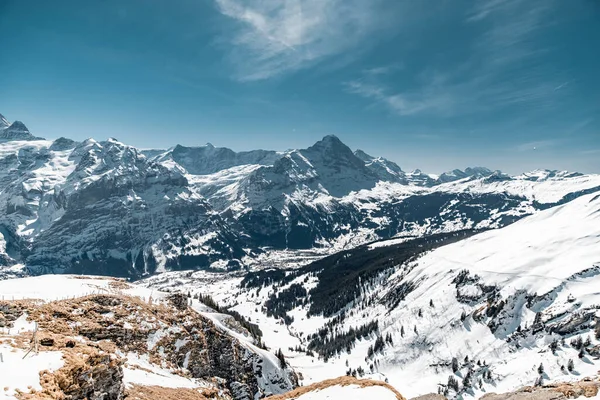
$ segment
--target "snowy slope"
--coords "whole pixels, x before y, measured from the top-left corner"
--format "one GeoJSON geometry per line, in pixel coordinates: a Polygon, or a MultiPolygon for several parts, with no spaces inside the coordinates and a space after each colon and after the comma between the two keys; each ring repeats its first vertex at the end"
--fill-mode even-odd
{"type": "MultiPolygon", "coordinates": [[[[284,351],[290,364],[302,373],[306,384],[362,368],[367,376],[383,376],[406,397],[446,390],[450,376],[458,382],[459,392],[448,388],[448,396],[479,397],[488,392],[507,392],[539,381],[548,382],[580,380],[582,376],[595,375],[599,369],[600,343],[593,330],[599,329],[600,281],[600,194],[591,194],[522,219],[507,227],[482,233],[436,249],[410,261],[395,265],[359,282],[359,295],[340,312],[330,317],[308,314],[314,303],[312,290],[322,285],[343,290],[330,280],[321,282],[322,273],[307,266],[285,280],[278,278],[259,286],[241,287],[242,277],[218,278],[198,273],[181,278],[174,275],[147,284],[157,287],[174,286],[210,294],[219,302],[230,305],[262,328],[267,343],[277,343],[284,351]],[[330,349],[344,332],[375,321],[379,327],[362,339],[351,342],[348,352],[345,345],[325,362],[315,347],[310,354],[312,335],[329,324],[324,336],[330,339],[330,349]],[[283,293],[294,284],[299,284],[309,291],[308,302],[301,301],[285,313],[294,320],[286,325],[281,318],[267,316],[270,296],[283,293]],[[379,338],[384,343],[373,355],[370,351],[379,338]],[[575,340],[579,337],[583,340],[583,351],[575,340]],[[456,373],[452,368],[452,358],[456,358],[456,373]],[[573,371],[568,370],[569,359],[573,364],[573,371]]],[[[387,247],[383,242],[346,253],[348,260],[375,251],[387,251],[391,258],[405,242],[392,240],[387,247]]]]}

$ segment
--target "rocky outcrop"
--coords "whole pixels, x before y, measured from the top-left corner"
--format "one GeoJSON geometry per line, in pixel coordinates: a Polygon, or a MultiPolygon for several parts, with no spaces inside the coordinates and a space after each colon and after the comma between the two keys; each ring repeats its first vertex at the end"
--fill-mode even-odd
{"type": "MultiPolygon", "coordinates": [[[[361,388],[378,387],[385,388],[395,395],[397,400],[407,400],[395,388],[385,382],[366,379],[358,379],[350,376],[337,377],[339,378],[330,379],[315,383],[307,386],[303,386],[284,394],[268,397],[269,400],[292,400],[304,395],[309,398],[311,393],[315,393],[331,387],[338,386],[344,387],[352,385],[361,388]]],[[[365,395],[369,392],[365,391],[365,395]]]]}
{"type": "Polygon", "coordinates": [[[124,398],[125,388],[123,381],[123,360],[113,355],[96,353],[81,357],[67,357],[67,365],[54,373],[46,372],[41,374],[41,382],[44,389],[39,395],[49,395],[53,398],[60,398],[66,400],[120,400],[124,398]]]}
{"type": "Polygon", "coordinates": [[[482,400],[552,400],[573,399],[583,397],[588,398],[597,396],[600,388],[600,380],[588,378],[581,381],[569,383],[558,383],[534,387],[525,387],[516,391],[502,394],[490,393],[481,397],[482,400]]]}
{"type": "Polygon", "coordinates": [[[236,400],[251,400],[269,394],[291,390],[298,384],[294,376],[288,371],[270,365],[267,369],[268,358],[216,327],[213,322],[187,307],[188,297],[182,294],[172,294],[163,302],[153,302],[122,295],[94,295],[73,299],[40,304],[29,301],[6,302],[0,305],[0,315],[5,320],[13,320],[24,313],[29,314],[29,319],[37,321],[44,343],[41,350],[65,352],[66,365],[57,372],[45,374],[44,387],[50,392],[54,391],[64,393],[66,399],[118,400],[122,398],[123,355],[131,352],[147,355],[152,363],[186,376],[205,380],[222,379],[224,388],[236,400]],[[82,337],[84,342],[73,340],[82,337]]]}

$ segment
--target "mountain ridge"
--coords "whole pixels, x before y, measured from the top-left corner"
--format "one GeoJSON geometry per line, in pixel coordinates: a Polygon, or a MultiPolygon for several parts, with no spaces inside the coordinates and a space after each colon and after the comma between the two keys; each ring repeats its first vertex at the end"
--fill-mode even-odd
{"type": "Polygon", "coordinates": [[[112,138],[105,141],[90,139],[78,142],[63,137],[55,140],[10,140],[0,143],[0,268],[14,271],[20,265],[31,273],[65,272],[106,274],[136,278],[169,270],[190,269],[227,270],[247,267],[266,257],[277,264],[281,254],[300,250],[322,255],[375,240],[399,236],[406,237],[464,230],[499,228],[538,211],[600,189],[600,176],[543,171],[512,177],[483,168],[471,168],[454,174],[457,179],[441,183],[438,178],[418,171],[406,174],[397,164],[350,149],[336,136],[327,136],[308,148],[278,152],[260,150],[236,153],[229,149],[209,145],[193,148],[178,146],[163,152],[141,150],[112,138]]]}

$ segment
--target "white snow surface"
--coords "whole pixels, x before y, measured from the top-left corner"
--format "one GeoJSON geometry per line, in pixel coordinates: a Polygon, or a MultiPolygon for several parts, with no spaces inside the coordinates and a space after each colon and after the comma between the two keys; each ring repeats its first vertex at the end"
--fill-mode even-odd
{"type": "Polygon", "coordinates": [[[39,373],[44,370],[55,371],[63,366],[62,352],[41,352],[38,354],[31,354],[24,358],[26,352],[19,349],[15,349],[9,345],[4,343],[0,345],[0,354],[2,354],[3,362],[0,362],[0,399],[16,399],[15,395],[17,389],[23,392],[28,392],[32,389],[41,390],[40,379],[39,373]]]}
{"type": "Polygon", "coordinates": [[[52,301],[94,294],[117,294],[121,293],[135,296],[146,297],[152,296],[152,290],[134,285],[131,285],[131,289],[114,289],[110,284],[115,279],[102,277],[70,275],[43,275],[39,276],[14,279],[0,280],[0,299],[7,300],[36,299],[46,301],[52,301]]]}

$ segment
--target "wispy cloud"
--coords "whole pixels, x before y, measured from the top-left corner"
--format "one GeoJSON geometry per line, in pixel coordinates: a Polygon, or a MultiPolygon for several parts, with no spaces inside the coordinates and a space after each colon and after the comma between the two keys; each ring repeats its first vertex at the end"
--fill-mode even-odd
{"type": "Polygon", "coordinates": [[[596,149],[594,149],[584,150],[580,152],[581,154],[586,155],[591,155],[600,154],[600,148],[596,149]]]}
{"type": "Polygon", "coordinates": [[[364,74],[369,75],[375,76],[380,75],[385,75],[393,73],[403,69],[403,64],[399,63],[395,63],[393,64],[387,65],[369,68],[364,70],[363,71],[364,74]]]}
{"type": "Polygon", "coordinates": [[[361,80],[345,82],[345,86],[348,92],[357,94],[369,99],[373,100],[384,105],[394,112],[400,115],[411,115],[420,113],[426,111],[436,111],[442,113],[446,112],[452,105],[448,98],[441,94],[437,96],[428,96],[423,93],[391,93],[386,86],[375,83],[371,83],[361,80]]]}
{"type": "Polygon", "coordinates": [[[554,105],[559,95],[557,91],[563,92],[567,87],[565,80],[557,81],[554,75],[541,60],[546,50],[534,47],[536,35],[546,27],[545,16],[554,1],[534,2],[527,0],[489,0],[475,3],[466,14],[463,24],[477,34],[471,42],[469,55],[450,67],[441,67],[433,64],[420,69],[424,72],[412,77],[411,85],[402,90],[389,80],[379,79],[372,74],[363,73],[360,78],[344,83],[347,90],[383,105],[399,115],[425,114],[443,117],[497,110],[511,106],[528,107],[532,109],[546,109],[554,105]]]}
{"type": "Polygon", "coordinates": [[[355,46],[369,34],[380,28],[386,17],[381,15],[380,0],[344,0],[215,0],[219,11],[224,15],[234,20],[236,27],[232,30],[227,26],[226,39],[228,43],[230,60],[236,69],[236,77],[241,80],[260,80],[280,75],[287,72],[300,70],[355,46]]]}

